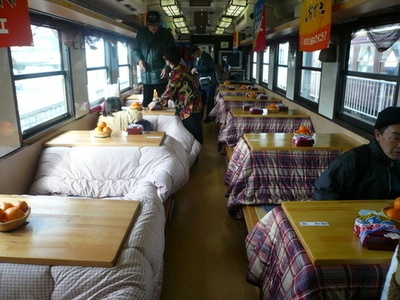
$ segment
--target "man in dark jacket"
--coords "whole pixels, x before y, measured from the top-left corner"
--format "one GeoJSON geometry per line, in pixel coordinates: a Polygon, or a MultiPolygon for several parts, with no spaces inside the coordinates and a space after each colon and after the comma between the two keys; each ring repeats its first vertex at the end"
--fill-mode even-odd
{"type": "Polygon", "coordinates": [[[315,200],[353,200],[376,199],[394,199],[400,196],[400,107],[388,107],[380,112],[376,121],[374,133],[375,139],[368,144],[346,151],[335,159],[328,168],[315,183],[315,188],[312,198],[315,200]]]}
{"type": "Polygon", "coordinates": [[[163,51],[166,47],[175,46],[175,41],[170,31],[160,25],[160,14],[156,11],[149,11],[146,16],[146,22],[147,26],[140,29],[137,34],[133,49],[134,58],[137,62],[141,73],[141,80],[143,84],[143,107],[147,107],[153,98],[153,91],[156,90],[159,97],[163,93],[168,82],[168,78],[170,69],[165,63],[163,56],[163,51]]]}
{"type": "Polygon", "coordinates": [[[209,116],[209,114],[214,107],[214,100],[215,96],[216,88],[219,82],[217,77],[214,59],[213,59],[209,53],[200,50],[197,46],[193,46],[193,47],[189,49],[189,54],[196,58],[195,67],[191,71],[193,75],[198,75],[201,91],[202,96],[203,106],[207,106],[206,113],[207,113],[204,122],[209,122],[213,120],[209,116]]]}

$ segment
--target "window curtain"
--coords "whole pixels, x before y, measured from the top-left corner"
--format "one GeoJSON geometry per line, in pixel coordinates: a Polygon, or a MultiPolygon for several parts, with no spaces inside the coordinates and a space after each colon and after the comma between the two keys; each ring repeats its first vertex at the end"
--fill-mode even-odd
{"type": "Polygon", "coordinates": [[[400,23],[395,23],[397,24],[393,24],[382,26],[370,27],[366,28],[367,35],[370,40],[374,45],[379,52],[383,52],[390,48],[400,37],[400,23]]]}

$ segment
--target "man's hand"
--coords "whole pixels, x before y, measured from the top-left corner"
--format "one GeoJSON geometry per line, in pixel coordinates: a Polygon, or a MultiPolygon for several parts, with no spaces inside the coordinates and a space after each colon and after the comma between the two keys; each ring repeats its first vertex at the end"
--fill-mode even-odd
{"type": "Polygon", "coordinates": [[[192,68],[191,73],[194,75],[198,74],[197,68],[192,68]]]}
{"type": "Polygon", "coordinates": [[[168,78],[169,73],[168,70],[164,69],[162,69],[160,76],[161,80],[162,79],[168,78]]]}
{"type": "Polygon", "coordinates": [[[143,60],[139,60],[138,65],[141,70],[146,71],[146,64],[143,60]]]}

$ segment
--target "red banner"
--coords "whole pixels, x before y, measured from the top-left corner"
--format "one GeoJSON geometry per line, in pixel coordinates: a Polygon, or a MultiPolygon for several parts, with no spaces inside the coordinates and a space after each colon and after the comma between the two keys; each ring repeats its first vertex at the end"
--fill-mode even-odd
{"type": "Polygon", "coordinates": [[[302,0],[301,9],[301,13],[299,29],[299,51],[311,52],[323,49],[328,48],[329,44],[331,27],[331,14],[332,0],[302,0]]]}
{"type": "Polygon", "coordinates": [[[262,52],[265,50],[266,46],[266,16],[264,0],[259,0],[254,6],[254,26],[255,38],[253,42],[253,51],[256,52],[262,52]]]}
{"type": "Polygon", "coordinates": [[[30,25],[30,21],[27,0],[0,0],[0,47],[19,46],[28,46],[32,45],[33,41],[32,36],[30,25]]]}

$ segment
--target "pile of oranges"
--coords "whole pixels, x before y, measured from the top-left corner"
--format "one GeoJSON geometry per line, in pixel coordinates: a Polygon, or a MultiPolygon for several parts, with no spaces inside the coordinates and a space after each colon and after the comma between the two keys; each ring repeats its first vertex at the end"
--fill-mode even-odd
{"type": "Polygon", "coordinates": [[[141,102],[135,101],[130,105],[130,109],[135,109],[141,111],[142,109],[142,105],[139,103],[141,102]]]}
{"type": "Polygon", "coordinates": [[[278,110],[279,110],[279,108],[277,104],[272,103],[266,106],[268,107],[265,107],[269,110],[273,110],[271,111],[278,110]]]}
{"type": "Polygon", "coordinates": [[[311,135],[312,133],[307,126],[302,125],[294,132],[297,134],[302,134],[311,135]]]}
{"type": "Polygon", "coordinates": [[[105,122],[101,121],[99,123],[98,121],[96,128],[94,130],[97,132],[107,132],[111,131],[111,128],[107,126],[107,124],[105,122]]]}
{"type": "Polygon", "coordinates": [[[9,202],[3,202],[0,206],[0,222],[7,222],[15,220],[21,218],[25,216],[25,213],[28,209],[28,205],[26,201],[20,200],[13,204],[9,202]]]}
{"type": "Polygon", "coordinates": [[[389,218],[400,221],[400,197],[398,197],[394,200],[393,205],[393,207],[388,209],[386,212],[386,214],[389,218]]]}

